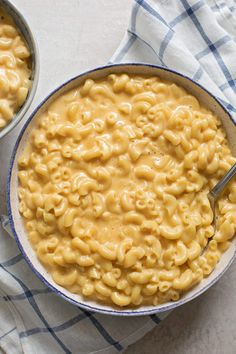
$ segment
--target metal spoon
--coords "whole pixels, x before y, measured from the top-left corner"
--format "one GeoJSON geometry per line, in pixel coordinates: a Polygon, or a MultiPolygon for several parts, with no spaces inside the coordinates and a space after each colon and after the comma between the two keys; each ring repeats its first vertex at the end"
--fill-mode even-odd
{"type": "Polygon", "coordinates": [[[210,191],[208,194],[208,198],[213,212],[213,221],[214,231],[216,228],[216,216],[215,207],[216,201],[220,195],[223,190],[226,186],[236,174],[236,162],[230,169],[210,191]]]}

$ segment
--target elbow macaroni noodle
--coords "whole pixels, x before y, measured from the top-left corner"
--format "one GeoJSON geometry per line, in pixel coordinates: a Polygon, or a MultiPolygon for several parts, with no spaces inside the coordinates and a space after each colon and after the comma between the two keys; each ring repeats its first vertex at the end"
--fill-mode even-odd
{"type": "Polygon", "coordinates": [[[30,66],[30,52],[22,36],[17,29],[12,19],[0,8],[0,129],[4,128],[12,119],[14,115],[25,102],[30,86],[30,77],[31,73],[30,66]]]}
{"type": "Polygon", "coordinates": [[[213,237],[212,213],[207,196],[209,190],[235,162],[228,146],[225,134],[213,113],[201,106],[197,99],[173,83],[161,81],[158,77],[144,77],[112,74],[100,81],[86,80],[84,84],[56,99],[38,119],[38,127],[33,130],[24,152],[19,161],[19,210],[23,217],[30,241],[39,259],[47,269],[56,283],[74,293],[120,307],[147,304],[155,305],[168,301],[176,301],[186,291],[210,274],[229,245],[236,229],[236,181],[232,182],[219,199],[217,231],[213,237]],[[202,251],[212,237],[205,252],[202,251]]]}

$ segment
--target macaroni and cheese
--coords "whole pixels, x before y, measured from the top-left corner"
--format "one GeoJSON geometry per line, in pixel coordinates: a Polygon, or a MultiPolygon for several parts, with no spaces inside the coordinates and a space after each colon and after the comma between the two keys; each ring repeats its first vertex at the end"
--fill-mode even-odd
{"type": "Polygon", "coordinates": [[[0,129],[6,126],[12,119],[15,114],[23,104],[27,97],[30,86],[30,77],[31,73],[30,66],[30,52],[22,36],[17,29],[12,19],[0,8],[0,129]]]}
{"type": "Polygon", "coordinates": [[[222,254],[229,246],[236,229],[236,181],[232,182],[219,200],[217,230],[215,234],[212,224],[213,215],[207,196],[208,192],[233,164],[236,160],[231,154],[221,123],[212,112],[200,105],[197,99],[174,83],[163,81],[156,77],[143,77],[125,74],[112,74],[101,80],[87,79],[84,84],[57,98],[38,118],[37,128],[32,131],[24,152],[19,161],[19,208],[24,220],[29,239],[39,259],[47,269],[56,283],[74,293],[120,307],[148,304],[156,305],[168,301],[178,300],[181,295],[212,272],[222,254]]]}

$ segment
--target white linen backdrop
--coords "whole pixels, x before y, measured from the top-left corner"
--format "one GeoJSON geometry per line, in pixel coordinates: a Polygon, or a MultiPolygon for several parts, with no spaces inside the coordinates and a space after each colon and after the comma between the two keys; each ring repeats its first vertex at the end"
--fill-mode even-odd
{"type": "MultiPolygon", "coordinates": [[[[203,85],[210,91],[215,94],[236,119],[236,87],[235,83],[236,71],[236,42],[235,1],[201,0],[135,0],[133,4],[129,28],[120,46],[109,63],[130,62],[144,62],[160,65],[174,69],[189,76],[203,85]]],[[[133,318],[114,318],[85,311],[64,301],[49,290],[44,285],[32,272],[22,257],[13,239],[2,232],[0,243],[0,349],[10,354],[18,354],[23,352],[27,354],[62,353],[111,353],[122,352],[128,345],[137,340],[159,323],[167,314],[133,318]]],[[[9,231],[8,219],[2,218],[3,226],[9,231]]]]}

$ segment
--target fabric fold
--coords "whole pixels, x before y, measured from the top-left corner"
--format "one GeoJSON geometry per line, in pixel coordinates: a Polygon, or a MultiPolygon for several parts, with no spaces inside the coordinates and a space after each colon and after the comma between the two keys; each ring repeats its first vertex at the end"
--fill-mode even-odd
{"type": "MultiPolygon", "coordinates": [[[[204,86],[220,99],[236,120],[236,62],[234,58],[236,51],[236,26],[235,22],[236,14],[235,0],[199,0],[135,0],[133,5],[129,27],[121,44],[111,59],[109,63],[142,62],[164,66],[180,72],[190,77],[204,86]]],[[[0,347],[8,354],[19,354],[23,352],[27,354],[62,353],[110,353],[122,352],[130,344],[136,341],[158,324],[168,313],[143,317],[131,318],[114,317],[88,312],[66,302],[57,296],[42,283],[29,268],[19,251],[14,240],[2,230],[0,244],[0,317],[5,319],[1,322],[0,331],[0,347]]],[[[1,218],[2,223],[5,230],[10,231],[8,222],[6,218],[1,218]]]]}

